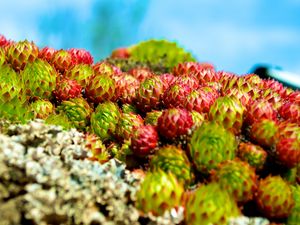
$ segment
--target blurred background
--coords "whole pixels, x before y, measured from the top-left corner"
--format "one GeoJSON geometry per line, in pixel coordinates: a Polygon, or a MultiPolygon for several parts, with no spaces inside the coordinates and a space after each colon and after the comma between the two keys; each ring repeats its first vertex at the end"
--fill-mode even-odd
{"type": "Polygon", "coordinates": [[[279,66],[289,71],[300,74],[300,0],[275,0],[271,1],[249,0],[229,0],[225,1],[215,0],[108,0],[32,0],[23,1],[12,0],[3,2],[0,8],[0,33],[9,38],[17,41],[25,39],[32,40],[40,47],[49,46],[59,49],[75,47],[88,49],[97,61],[108,56],[113,49],[134,44],[138,42],[152,38],[165,39],[176,42],[181,46],[192,52],[199,61],[205,61],[213,63],[220,70],[224,70],[242,74],[246,73],[257,63],[264,63],[279,66]]]}

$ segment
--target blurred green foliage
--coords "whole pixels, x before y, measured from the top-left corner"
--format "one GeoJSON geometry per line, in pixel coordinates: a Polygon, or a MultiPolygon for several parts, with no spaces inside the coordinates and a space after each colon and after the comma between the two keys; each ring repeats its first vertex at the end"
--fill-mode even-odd
{"type": "Polygon", "coordinates": [[[170,72],[173,67],[180,63],[187,62],[196,61],[194,57],[188,52],[184,49],[177,45],[177,43],[164,40],[151,40],[142,42],[129,48],[130,56],[134,61],[138,61],[147,63],[148,62],[154,64],[163,64],[167,69],[170,72]]]}

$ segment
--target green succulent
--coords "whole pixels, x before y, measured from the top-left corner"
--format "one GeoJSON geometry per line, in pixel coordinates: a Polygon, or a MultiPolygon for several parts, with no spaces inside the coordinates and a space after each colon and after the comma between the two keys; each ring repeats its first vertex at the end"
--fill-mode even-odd
{"type": "Polygon", "coordinates": [[[144,63],[151,62],[151,64],[163,64],[169,72],[175,66],[180,63],[184,62],[188,62],[195,61],[195,58],[190,54],[192,53],[187,52],[182,48],[177,45],[177,43],[164,40],[147,40],[149,41],[140,42],[139,44],[132,46],[128,49],[130,54],[130,59],[144,63]]]}
{"type": "Polygon", "coordinates": [[[93,155],[91,159],[99,162],[102,164],[108,161],[110,158],[111,157],[109,152],[106,148],[106,147],[103,143],[99,137],[94,134],[86,134],[85,137],[85,146],[88,150],[92,152],[93,155]]]}
{"type": "Polygon", "coordinates": [[[122,105],[122,112],[125,113],[137,113],[137,111],[136,107],[130,104],[126,103],[122,105]]]}
{"type": "Polygon", "coordinates": [[[91,116],[91,125],[92,131],[100,137],[102,141],[111,140],[113,140],[115,135],[115,131],[118,121],[120,117],[120,110],[118,106],[114,103],[110,101],[106,101],[106,102],[99,104],[91,116]]]}
{"type": "Polygon", "coordinates": [[[146,113],[145,122],[145,124],[149,124],[155,126],[157,125],[158,118],[162,115],[163,111],[161,110],[153,110],[151,111],[146,113]]]}
{"type": "Polygon", "coordinates": [[[228,191],[233,195],[237,202],[244,203],[252,199],[254,195],[257,188],[257,182],[256,175],[254,169],[247,163],[236,159],[234,160],[229,160],[222,163],[219,166],[213,174],[212,179],[220,184],[221,188],[228,191]]]}
{"type": "Polygon", "coordinates": [[[142,125],[143,125],[143,121],[142,117],[138,114],[130,113],[122,113],[117,124],[116,129],[116,135],[120,140],[129,139],[132,135],[134,130],[138,127],[142,125]]]}
{"type": "Polygon", "coordinates": [[[27,64],[24,69],[20,74],[23,85],[26,87],[26,94],[31,97],[37,97],[41,98],[46,99],[50,98],[52,94],[52,91],[54,91],[56,87],[57,72],[56,71],[48,62],[41,59],[36,59],[36,60],[32,62],[27,64]]]}
{"type": "Polygon", "coordinates": [[[119,160],[126,163],[127,157],[133,154],[131,147],[131,139],[127,139],[123,141],[123,143],[119,146],[114,145],[112,149],[114,152],[114,157],[119,160]]]}
{"type": "Polygon", "coordinates": [[[203,173],[209,173],[212,169],[216,169],[219,163],[228,160],[232,160],[235,156],[237,148],[237,142],[235,138],[234,134],[227,130],[221,125],[215,122],[205,122],[193,132],[189,145],[189,149],[192,160],[198,170],[203,173]]]}
{"type": "Polygon", "coordinates": [[[68,118],[76,128],[83,131],[87,129],[90,122],[90,118],[93,110],[92,109],[84,98],[80,97],[79,98],[75,98],[65,101],[64,101],[58,106],[58,110],[61,111],[65,112],[68,118]]]}
{"type": "Polygon", "coordinates": [[[75,127],[72,122],[68,119],[68,116],[62,111],[57,114],[51,114],[46,118],[45,123],[51,125],[61,126],[64,130],[68,130],[75,127]]]}
{"type": "Polygon", "coordinates": [[[23,85],[19,82],[18,75],[9,65],[2,65],[0,68],[0,118],[5,118],[12,121],[17,122],[25,122],[33,116],[28,109],[28,104],[23,85]]]}
{"type": "Polygon", "coordinates": [[[282,176],[287,182],[291,184],[295,184],[296,183],[297,175],[297,167],[292,167],[294,168],[290,168],[282,174],[282,176]]]}
{"type": "Polygon", "coordinates": [[[155,215],[162,215],[165,211],[170,209],[181,205],[183,196],[184,190],[183,186],[178,182],[175,176],[171,173],[167,173],[161,170],[158,170],[154,172],[148,172],[145,177],[141,185],[136,197],[137,198],[136,203],[136,207],[140,210],[145,213],[149,213],[150,212],[155,215]]]}
{"type": "Polygon", "coordinates": [[[217,122],[221,124],[227,129],[231,130],[234,134],[240,134],[243,123],[244,117],[244,108],[241,102],[235,97],[231,96],[232,97],[225,96],[224,97],[220,97],[216,99],[216,100],[210,108],[209,113],[209,119],[217,122]]]}
{"type": "Polygon", "coordinates": [[[257,145],[250,143],[245,142],[241,142],[239,145],[238,151],[237,154],[238,156],[241,160],[246,162],[258,171],[262,170],[263,169],[266,162],[267,156],[267,152],[262,148],[258,145],[257,145]]]}
{"type": "Polygon", "coordinates": [[[34,102],[31,103],[30,106],[29,105],[31,111],[33,112],[34,118],[42,119],[46,119],[47,117],[53,113],[54,113],[54,109],[55,109],[53,104],[48,100],[39,99],[34,102]]]}
{"type": "Polygon", "coordinates": [[[213,224],[220,225],[227,225],[230,219],[240,216],[240,212],[237,204],[232,197],[226,190],[222,188],[216,183],[210,183],[206,185],[201,185],[194,191],[188,196],[187,202],[185,208],[185,220],[186,224],[191,225],[209,225],[213,224]]]}
{"type": "Polygon", "coordinates": [[[76,80],[83,88],[85,88],[89,82],[89,81],[94,74],[94,72],[91,66],[87,64],[77,64],[69,70],[67,71],[65,76],[72,80],[76,80]]]}
{"type": "Polygon", "coordinates": [[[104,61],[99,61],[101,62],[96,63],[93,67],[94,74],[97,75],[105,75],[103,74],[110,76],[112,76],[114,73],[114,69],[112,65],[111,64],[104,61]]]}
{"type": "Polygon", "coordinates": [[[293,195],[293,197],[295,204],[293,209],[287,220],[287,225],[296,225],[300,224],[300,185],[298,184],[295,185],[291,187],[293,195]]]}
{"type": "Polygon", "coordinates": [[[192,167],[185,152],[181,149],[177,147],[172,145],[167,145],[169,146],[164,146],[158,149],[155,153],[153,157],[150,162],[150,166],[152,171],[154,171],[158,169],[162,169],[166,172],[170,172],[172,173],[177,177],[178,181],[184,184],[184,186],[187,186],[191,184],[194,178],[194,175],[192,171],[192,167]]]}
{"type": "Polygon", "coordinates": [[[0,66],[4,64],[6,60],[6,55],[4,50],[5,49],[0,47],[0,66]]]}
{"type": "Polygon", "coordinates": [[[90,80],[85,90],[86,91],[86,95],[90,102],[97,104],[107,101],[112,100],[116,97],[115,94],[116,83],[114,79],[110,76],[106,74],[95,74],[90,80]]]}
{"type": "Polygon", "coordinates": [[[6,54],[7,60],[8,63],[13,67],[15,71],[19,71],[23,70],[26,64],[34,61],[38,56],[39,51],[37,46],[32,42],[27,41],[29,40],[25,40],[23,41],[15,42],[8,46],[6,54]]]}
{"type": "Polygon", "coordinates": [[[205,120],[205,119],[204,115],[198,112],[199,111],[192,110],[191,113],[193,119],[194,127],[195,128],[196,128],[202,125],[202,124],[205,120]]]}

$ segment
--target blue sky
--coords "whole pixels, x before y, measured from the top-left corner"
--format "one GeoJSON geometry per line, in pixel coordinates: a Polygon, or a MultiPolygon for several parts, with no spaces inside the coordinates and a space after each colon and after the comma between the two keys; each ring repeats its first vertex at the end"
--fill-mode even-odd
{"type": "MultiPolygon", "coordinates": [[[[266,63],[280,66],[288,71],[300,73],[300,0],[270,1],[248,0],[239,1],[235,0],[220,1],[216,0],[187,0],[183,1],[165,0],[154,0],[144,1],[147,6],[141,10],[142,16],[138,17],[138,23],[130,24],[130,15],[132,7],[137,4],[138,0],[118,0],[118,4],[111,8],[115,20],[125,27],[119,34],[127,37],[113,41],[114,45],[103,45],[103,51],[101,56],[106,55],[113,47],[131,44],[151,38],[166,38],[173,41],[177,41],[180,45],[191,51],[199,61],[208,61],[216,65],[218,69],[235,72],[240,74],[247,73],[252,66],[257,63],[266,63]],[[125,9],[126,13],[122,13],[125,9]]],[[[67,43],[71,43],[79,47],[84,47],[96,54],[101,50],[92,48],[88,28],[95,17],[92,4],[97,0],[67,0],[63,1],[57,0],[48,1],[32,0],[23,1],[11,0],[5,2],[0,9],[0,32],[6,36],[15,40],[29,39],[34,41],[40,46],[48,45],[58,48],[68,48],[67,43]],[[57,9],[67,9],[72,13],[73,17],[62,14],[55,23],[52,28],[47,25],[47,38],[45,38],[45,32],[41,25],[43,18],[56,14],[57,9]],[[67,36],[70,29],[74,29],[74,34],[67,36]],[[74,17],[79,20],[73,24],[74,17]],[[65,38],[70,38],[70,42],[66,41],[65,38]]],[[[116,32],[110,32],[108,26],[103,35],[107,35],[106,43],[113,39],[116,32]]],[[[109,0],[100,0],[99,2],[109,2],[109,0]]],[[[106,24],[106,20],[97,22],[106,24]]]]}

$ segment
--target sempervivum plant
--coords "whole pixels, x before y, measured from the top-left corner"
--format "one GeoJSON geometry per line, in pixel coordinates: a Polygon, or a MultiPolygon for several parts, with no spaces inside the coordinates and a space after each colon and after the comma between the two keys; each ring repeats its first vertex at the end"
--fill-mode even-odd
{"type": "Polygon", "coordinates": [[[276,92],[269,88],[270,89],[265,89],[260,91],[260,99],[262,99],[269,102],[275,110],[277,110],[281,107],[283,103],[283,99],[280,95],[280,94],[276,92]]]}
{"type": "Polygon", "coordinates": [[[117,66],[113,65],[110,65],[112,66],[114,75],[119,75],[123,73],[121,69],[117,66]]]}
{"type": "Polygon", "coordinates": [[[263,120],[259,120],[253,123],[250,129],[249,135],[252,141],[264,147],[271,148],[275,143],[276,138],[275,135],[276,134],[278,129],[278,125],[276,121],[269,119],[261,119],[263,120]]]}
{"type": "Polygon", "coordinates": [[[194,110],[191,111],[191,112],[193,123],[193,129],[194,129],[202,125],[202,124],[206,119],[205,114],[202,114],[194,110]]]}
{"type": "Polygon", "coordinates": [[[56,69],[58,71],[63,74],[63,73],[71,68],[74,64],[72,56],[68,51],[61,49],[59,50],[58,50],[53,54],[51,62],[52,64],[56,69]]]}
{"type": "MultiPolygon", "coordinates": [[[[15,136],[10,124],[22,123],[32,119],[45,120],[45,124],[61,125],[64,130],[72,129],[72,134],[78,130],[82,133],[79,147],[83,148],[87,160],[77,160],[80,165],[88,163],[96,167],[103,163],[104,172],[113,164],[129,170],[124,173],[118,173],[118,177],[125,178],[130,187],[136,182],[137,168],[145,175],[137,177],[145,181],[128,192],[124,188],[126,201],[131,201],[126,207],[133,214],[120,212],[116,218],[113,212],[119,207],[107,208],[109,212],[106,217],[108,223],[139,223],[218,225],[238,223],[248,217],[265,217],[272,223],[300,224],[299,197],[291,194],[291,189],[299,190],[300,176],[300,92],[283,86],[280,82],[261,78],[255,74],[242,75],[218,70],[210,63],[195,62],[193,56],[175,44],[162,40],[152,40],[114,51],[109,58],[93,63],[93,56],[85,49],[74,48],[57,50],[49,46],[38,49],[33,42],[26,41],[13,42],[0,35],[0,131],[10,136],[15,136]]],[[[37,216],[43,220],[36,221],[31,217],[33,223],[54,223],[49,220],[54,213],[46,210],[37,216]]],[[[79,212],[79,217],[90,218],[87,223],[99,218],[88,210],[79,212]]],[[[20,206],[21,214],[28,215],[27,207],[20,206]]],[[[3,200],[12,200],[16,193],[9,193],[9,197],[3,200]]],[[[102,202],[96,206],[96,211],[102,210],[103,206],[102,202]]],[[[0,169],[1,165],[1,136],[0,136],[0,169]]],[[[60,222],[67,217],[63,215],[56,222],[60,222]]],[[[4,148],[4,153],[15,153],[10,151],[4,148]]],[[[51,131],[48,136],[57,135],[51,131]]],[[[118,184],[114,191],[119,191],[118,184]]],[[[65,207],[64,203],[57,208],[65,207]]],[[[107,195],[99,192],[102,197],[107,195]]]]}
{"type": "Polygon", "coordinates": [[[86,50],[84,49],[80,49],[72,48],[67,51],[71,54],[71,55],[75,64],[89,64],[89,65],[93,64],[93,58],[91,54],[86,50]]]}
{"type": "Polygon", "coordinates": [[[70,69],[65,72],[64,77],[66,77],[70,79],[75,80],[84,88],[86,88],[90,79],[93,77],[94,73],[94,72],[91,66],[86,64],[77,64],[70,69]]]}
{"type": "Polygon", "coordinates": [[[149,155],[154,152],[155,149],[158,145],[158,134],[154,126],[148,125],[142,125],[138,127],[137,128],[133,134],[131,144],[131,148],[133,152],[136,156],[143,157],[149,155]]]}
{"type": "Polygon", "coordinates": [[[299,91],[294,91],[289,94],[286,98],[287,100],[294,103],[298,103],[299,105],[300,101],[300,91],[298,90],[299,91]]]}
{"type": "Polygon", "coordinates": [[[185,85],[189,86],[192,90],[197,89],[199,86],[199,82],[196,77],[192,75],[185,74],[183,75],[182,75],[178,77],[176,77],[175,81],[174,79],[174,84],[178,84],[185,85]]]}
{"type": "Polygon", "coordinates": [[[212,180],[218,182],[223,189],[229,191],[233,195],[237,202],[243,203],[252,200],[257,188],[257,178],[254,169],[247,163],[237,159],[233,160],[229,160],[224,162],[219,165],[217,169],[213,172],[212,176],[212,180]]]}
{"type": "Polygon", "coordinates": [[[178,182],[175,176],[171,173],[167,173],[161,170],[157,170],[154,172],[148,172],[145,177],[141,185],[136,197],[137,199],[136,203],[136,207],[144,213],[151,213],[155,215],[163,215],[164,212],[173,208],[181,206],[183,202],[182,200],[183,198],[184,189],[182,185],[178,182]]]}
{"type": "MultiPolygon", "coordinates": [[[[18,87],[17,86],[21,85],[19,78],[19,74],[18,74],[8,65],[0,65],[0,85],[3,87],[0,89],[4,95],[5,92],[3,91],[9,92],[2,98],[6,97],[8,101],[10,100],[9,91],[4,89],[4,86],[8,86],[12,90],[14,86],[18,87]]],[[[21,91],[19,94],[20,94],[21,97],[21,91]]]]}
{"type": "Polygon", "coordinates": [[[92,157],[89,159],[100,162],[101,164],[106,162],[110,159],[110,155],[105,146],[97,135],[93,134],[86,134],[84,138],[85,142],[85,148],[92,152],[92,157]]]}
{"type": "Polygon", "coordinates": [[[4,47],[10,44],[10,40],[7,39],[4,35],[0,34],[0,47],[4,47]]]}
{"type": "Polygon", "coordinates": [[[137,67],[135,68],[134,68],[128,71],[128,73],[129,73],[139,80],[141,82],[145,81],[144,80],[153,76],[153,72],[148,68],[144,67],[137,67]]]}
{"type": "Polygon", "coordinates": [[[243,123],[244,117],[244,108],[240,101],[237,98],[224,96],[225,97],[220,97],[214,102],[210,108],[209,113],[209,119],[213,121],[215,121],[221,124],[227,129],[231,130],[234,134],[240,134],[243,123]]]}
{"type": "Polygon", "coordinates": [[[296,167],[296,166],[300,164],[300,139],[294,138],[283,138],[279,140],[276,145],[276,153],[278,158],[282,164],[290,168],[296,167]]]}
{"type": "Polygon", "coordinates": [[[188,134],[191,129],[193,125],[193,121],[191,113],[186,110],[186,109],[175,108],[171,108],[163,111],[162,115],[158,118],[157,125],[158,132],[162,138],[169,140],[174,140],[177,138],[182,138],[188,134]]]}
{"type": "Polygon", "coordinates": [[[231,72],[221,71],[216,72],[218,73],[219,77],[219,81],[221,84],[220,91],[226,92],[225,91],[223,87],[223,86],[227,86],[226,85],[228,81],[228,80],[235,79],[236,79],[237,75],[231,72]]]}
{"type": "Polygon", "coordinates": [[[163,84],[159,77],[158,76],[155,76],[148,78],[141,82],[140,86],[137,90],[136,95],[136,104],[137,108],[143,112],[147,112],[152,110],[150,109],[158,109],[159,106],[161,102],[161,97],[163,93],[163,84]]]}
{"type": "Polygon", "coordinates": [[[212,68],[208,67],[206,67],[202,64],[200,69],[195,75],[199,81],[200,84],[205,85],[211,83],[218,82],[220,78],[219,74],[212,68]]]}
{"type": "Polygon", "coordinates": [[[259,91],[256,86],[253,85],[245,79],[245,77],[238,76],[234,76],[230,79],[224,80],[224,82],[222,88],[222,92],[224,96],[226,92],[232,89],[236,89],[244,93],[246,93],[250,95],[253,99],[256,99],[259,95],[259,91]]]}
{"type": "Polygon", "coordinates": [[[257,100],[256,100],[250,105],[249,105],[246,111],[246,117],[245,122],[250,125],[251,125],[255,122],[259,121],[263,119],[268,119],[276,121],[277,119],[277,112],[272,106],[272,104],[265,100],[261,99],[257,100]]]}
{"type": "Polygon", "coordinates": [[[278,124],[278,128],[276,133],[275,136],[275,143],[281,139],[284,138],[295,138],[299,140],[300,140],[300,127],[298,124],[287,121],[283,121],[278,124]]]}
{"type": "Polygon", "coordinates": [[[195,62],[183,62],[185,63],[180,63],[176,66],[173,69],[173,74],[176,76],[180,76],[186,74],[195,74],[201,69],[199,63],[195,62]]]}
{"type": "Polygon", "coordinates": [[[292,122],[297,123],[300,125],[300,105],[299,103],[287,102],[286,101],[279,109],[279,113],[282,118],[286,120],[288,120],[292,122]]]}
{"type": "Polygon", "coordinates": [[[8,46],[7,53],[7,62],[17,71],[23,70],[26,64],[30,62],[33,62],[38,56],[39,51],[37,46],[32,42],[27,41],[29,40],[25,40],[23,41],[15,42],[8,46]]]}
{"type": "Polygon", "coordinates": [[[255,145],[249,142],[250,143],[241,142],[239,145],[237,155],[241,160],[247,162],[247,163],[258,171],[262,170],[266,162],[267,157],[267,153],[264,149],[257,145],[255,145]]]}
{"type": "Polygon", "coordinates": [[[279,82],[275,80],[271,79],[267,79],[263,80],[262,84],[262,88],[265,89],[270,89],[277,93],[281,96],[283,97],[285,95],[285,91],[286,91],[282,83],[279,82]]]}
{"type": "Polygon", "coordinates": [[[53,48],[49,47],[45,47],[41,49],[40,50],[38,56],[39,58],[44,60],[48,62],[49,63],[51,63],[53,56],[56,52],[57,51],[53,48]]]}
{"type": "Polygon", "coordinates": [[[38,99],[30,104],[30,109],[33,113],[34,118],[43,119],[45,119],[54,112],[55,107],[54,106],[49,100],[38,99]]]}
{"type": "Polygon", "coordinates": [[[78,84],[76,80],[72,80],[67,78],[61,78],[57,83],[56,88],[53,92],[54,95],[57,101],[63,101],[72,98],[80,97],[81,95],[82,89],[81,85],[78,84]]]}
{"type": "Polygon", "coordinates": [[[102,61],[101,61],[99,62],[98,62],[92,66],[94,73],[94,74],[98,75],[105,74],[111,76],[114,74],[114,69],[112,65],[106,62],[102,61]]]}
{"type": "Polygon", "coordinates": [[[96,75],[92,76],[86,88],[86,95],[89,100],[90,101],[96,104],[98,104],[105,101],[113,100],[115,97],[115,81],[110,76],[105,74],[103,75],[97,74],[99,75],[96,75]]]}
{"type": "Polygon", "coordinates": [[[225,189],[221,188],[219,184],[215,183],[210,183],[206,185],[202,184],[195,190],[189,195],[185,207],[185,220],[186,224],[193,225],[208,225],[213,224],[224,225],[228,225],[229,219],[237,217],[241,214],[236,202],[232,197],[225,189]]]}
{"type": "Polygon", "coordinates": [[[211,82],[215,82],[219,80],[219,74],[215,72],[214,67],[213,65],[207,63],[191,62],[185,62],[177,65],[177,66],[173,68],[173,72],[175,76],[190,75],[191,75],[195,76],[201,85],[211,82]]]}
{"type": "Polygon", "coordinates": [[[20,121],[25,122],[28,118],[24,115],[27,114],[27,101],[25,91],[22,84],[19,79],[18,74],[8,65],[2,65],[0,68],[0,118],[4,118],[12,120],[17,122],[20,121]]]}
{"type": "Polygon", "coordinates": [[[165,73],[160,75],[159,76],[159,77],[161,80],[163,84],[163,90],[166,91],[172,84],[173,86],[173,84],[176,79],[174,75],[169,73],[165,73]]]}
{"type": "Polygon", "coordinates": [[[186,103],[186,99],[187,95],[193,90],[187,85],[181,84],[173,84],[166,90],[162,97],[162,101],[165,107],[167,108],[180,107],[184,107],[184,106],[186,103]]]}
{"type": "Polygon", "coordinates": [[[128,48],[130,54],[130,58],[133,60],[138,61],[142,63],[150,63],[152,65],[162,64],[166,71],[169,71],[175,66],[179,63],[190,61],[195,61],[194,57],[188,52],[187,52],[182,48],[177,45],[177,43],[164,40],[148,40],[135,45],[128,48]]]}
{"type": "Polygon", "coordinates": [[[210,85],[205,85],[203,86],[202,86],[197,90],[201,91],[206,92],[204,93],[211,94],[215,100],[216,99],[219,97],[220,97],[220,93],[218,88],[210,85]]]}
{"type": "Polygon", "coordinates": [[[297,185],[290,187],[292,188],[293,198],[295,202],[295,205],[292,211],[287,220],[287,225],[296,225],[300,223],[300,185],[298,184],[299,185],[295,184],[297,185]]]}
{"type": "Polygon", "coordinates": [[[93,110],[92,109],[84,98],[80,97],[79,98],[75,98],[64,101],[58,106],[58,110],[61,111],[65,112],[69,119],[77,129],[85,131],[86,130],[88,126],[90,121],[90,117],[93,110]]]}
{"type": "Polygon", "coordinates": [[[177,147],[173,145],[168,145],[161,147],[156,151],[154,155],[151,159],[150,164],[151,170],[154,171],[160,169],[165,171],[166,172],[171,172],[177,177],[178,181],[182,183],[186,187],[187,187],[192,183],[194,179],[194,175],[193,173],[191,164],[185,152],[179,147],[177,147]]]}
{"type": "Polygon", "coordinates": [[[236,88],[231,88],[233,89],[229,89],[225,92],[224,96],[234,97],[232,96],[234,96],[239,99],[243,106],[246,108],[250,106],[251,103],[252,105],[253,99],[250,94],[242,90],[240,90],[236,88]]]}
{"type": "Polygon", "coordinates": [[[138,128],[144,124],[143,118],[138,114],[132,113],[122,113],[118,121],[116,128],[116,137],[120,140],[124,140],[128,139],[132,136],[134,131],[138,128]]]}
{"type": "Polygon", "coordinates": [[[130,54],[127,48],[118,48],[114,50],[113,49],[111,56],[111,58],[121,58],[119,59],[125,58],[125,59],[130,57],[130,54]]]}
{"type": "Polygon", "coordinates": [[[58,75],[56,71],[48,62],[41,59],[36,59],[35,61],[28,63],[24,69],[20,74],[22,82],[23,83],[26,90],[27,95],[31,97],[50,98],[52,94],[52,91],[54,91],[56,86],[56,80],[58,75]]]}
{"type": "Polygon", "coordinates": [[[194,90],[189,93],[186,98],[185,107],[187,109],[190,111],[194,110],[200,113],[208,113],[211,106],[214,102],[216,99],[215,95],[211,92],[208,92],[202,89],[198,89],[200,90],[194,90]]]}
{"type": "Polygon", "coordinates": [[[215,122],[205,122],[193,132],[189,145],[189,150],[192,160],[196,167],[199,172],[204,173],[209,173],[212,169],[216,169],[219,163],[227,160],[231,160],[235,158],[237,147],[237,143],[235,137],[233,133],[227,130],[221,125],[215,122]]]}
{"type": "Polygon", "coordinates": [[[145,124],[149,124],[155,126],[157,126],[157,122],[159,117],[162,115],[163,111],[159,110],[153,110],[151,111],[146,113],[145,119],[144,120],[145,124]]]}
{"type": "Polygon", "coordinates": [[[4,64],[6,60],[6,56],[5,52],[3,48],[0,48],[0,66],[4,64]]]}
{"type": "Polygon", "coordinates": [[[294,200],[292,194],[291,188],[287,182],[283,180],[280,176],[269,176],[265,178],[260,180],[256,197],[256,202],[259,209],[263,214],[269,218],[285,218],[289,216],[294,206],[294,200]]]}
{"type": "Polygon", "coordinates": [[[118,100],[119,101],[124,104],[125,103],[127,103],[132,104],[136,99],[136,93],[140,86],[140,82],[136,78],[131,75],[127,73],[123,73],[116,77],[114,77],[116,84],[115,94],[118,100]]]}
{"type": "Polygon", "coordinates": [[[243,75],[243,77],[248,83],[252,85],[252,87],[256,87],[255,86],[259,89],[258,90],[262,88],[263,84],[263,82],[262,77],[261,79],[258,75],[251,73],[249,74],[247,74],[243,75]]]}
{"type": "Polygon", "coordinates": [[[118,105],[113,102],[109,101],[107,101],[98,105],[94,112],[91,115],[91,126],[92,130],[95,134],[99,136],[102,141],[112,140],[114,139],[116,127],[121,114],[120,110],[118,106],[118,105]]]}
{"type": "Polygon", "coordinates": [[[127,103],[123,104],[122,104],[121,108],[123,113],[133,113],[137,114],[138,113],[137,109],[134,105],[127,103]]]}
{"type": "Polygon", "coordinates": [[[69,120],[68,116],[62,111],[58,112],[60,113],[51,114],[45,119],[45,123],[48,124],[52,125],[61,126],[64,130],[68,130],[75,127],[73,123],[69,120]]]}

